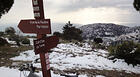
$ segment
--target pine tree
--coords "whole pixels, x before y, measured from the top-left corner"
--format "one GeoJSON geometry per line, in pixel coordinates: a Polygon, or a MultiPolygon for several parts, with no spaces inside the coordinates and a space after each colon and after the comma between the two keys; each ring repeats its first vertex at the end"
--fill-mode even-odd
{"type": "Polygon", "coordinates": [[[133,5],[136,10],[140,12],[140,0],[134,0],[133,5]]]}
{"type": "Polygon", "coordinates": [[[14,0],[0,0],[0,19],[1,17],[1,16],[9,11],[12,6],[14,2],[14,0]]]}
{"type": "Polygon", "coordinates": [[[66,22],[66,24],[63,28],[63,38],[66,40],[73,40],[71,39],[75,40],[82,41],[82,39],[81,34],[83,32],[79,29],[74,27],[73,24],[69,23],[71,22],[69,20],[67,24],[66,22]]]}

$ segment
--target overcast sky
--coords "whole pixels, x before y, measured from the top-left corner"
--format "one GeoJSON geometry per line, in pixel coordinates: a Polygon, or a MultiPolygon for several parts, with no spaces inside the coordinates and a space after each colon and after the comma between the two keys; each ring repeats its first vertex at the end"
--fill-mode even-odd
{"type": "MultiPolygon", "coordinates": [[[[133,26],[140,26],[140,13],[136,11],[133,7],[133,0],[44,0],[44,4],[45,18],[50,18],[52,23],[66,23],[67,21],[71,21],[72,23],[83,24],[101,23],[112,23],[121,24],[125,24],[133,26]]],[[[34,19],[32,5],[32,0],[15,0],[15,2],[12,8],[7,14],[3,15],[1,19],[0,20],[0,24],[13,24],[18,25],[18,24],[21,19],[34,19]]]]}

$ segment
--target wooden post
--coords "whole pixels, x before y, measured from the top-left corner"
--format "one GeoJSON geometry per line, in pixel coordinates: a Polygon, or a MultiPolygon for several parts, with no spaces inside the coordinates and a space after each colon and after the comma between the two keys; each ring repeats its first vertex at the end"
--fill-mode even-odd
{"type": "MultiPolygon", "coordinates": [[[[32,0],[33,4],[34,13],[34,16],[36,20],[43,19],[45,19],[44,14],[43,1],[44,0],[32,0]],[[34,9],[35,7],[39,7],[39,9],[37,10],[34,9]]],[[[46,65],[45,52],[41,52],[43,53],[40,53],[40,58],[42,70],[43,77],[51,77],[51,75],[50,68],[48,71],[46,65]]],[[[37,39],[39,39],[47,36],[45,35],[47,34],[37,34],[37,39]]]]}
{"type": "MultiPolygon", "coordinates": [[[[45,52],[41,52],[43,53],[40,53],[40,58],[42,70],[43,77],[51,77],[51,73],[49,68],[49,70],[47,70],[46,63],[45,52]]],[[[37,34],[37,39],[39,39],[45,37],[47,36],[43,34],[41,35],[42,34],[37,34]]]]}
{"type": "MultiPolygon", "coordinates": [[[[44,15],[43,0],[32,0],[33,8],[34,16],[35,20],[21,20],[18,26],[20,30],[24,33],[33,33],[37,34],[37,38],[38,40],[44,37],[46,38],[47,35],[45,34],[51,34],[51,30],[50,19],[45,19],[44,15]]],[[[48,45],[47,46],[48,48],[42,50],[38,50],[38,51],[40,55],[41,64],[43,77],[51,77],[50,67],[48,67],[49,63],[46,63],[46,60],[49,61],[49,59],[50,58],[46,59],[45,54],[49,52],[47,51],[51,48],[52,48],[57,45],[58,41],[59,41],[58,38],[54,37],[50,37],[50,38],[47,39],[51,40],[49,41],[46,42],[51,44],[46,44],[48,45]],[[54,41],[50,39],[51,38],[52,38],[56,40],[57,41],[54,41]],[[53,42],[51,43],[50,42],[50,41],[53,42]]],[[[40,46],[44,46],[44,44],[40,44],[42,45],[37,46],[41,48],[40,46]]],[[[34,43],[37,44],[39,43],[34,43]]]]}

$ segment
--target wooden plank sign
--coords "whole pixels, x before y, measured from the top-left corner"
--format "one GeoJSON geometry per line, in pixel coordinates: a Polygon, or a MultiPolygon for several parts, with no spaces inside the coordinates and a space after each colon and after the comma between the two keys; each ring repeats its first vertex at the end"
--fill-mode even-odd
{"type": "Polygon", "coordinates": [[[42,0],[32,0],[33,10],[34,14],[34,18],[39,19],[44,19],[44,15],[43,2],[42,0]]]}
{"type": "Polygon", "coordinates": [[[56,47],[59,42],[59,38],[55,36],[49,36],[51,37],[47,37],[46,42],[45,44],[48,51],[53,48],[56,47]]]}
{"type": "Polygon", "coordinates": [[[49,37],[43,38],[35,40],[34,39],[34,44],[35,54],[40,54],[38,53],[45,52],[46,53],[47,52],[51,49],[55,47],[56,47],[59,42],[59,38],[55,36],[51,36],[49,37]]]}
{"type": "Polygon", "coordinates": [[[43,38],[35,40],[34,39],[34,44],[35,54],[38,54],[44,51],[45,51],[46,47],[45,49],[45,39],[43,38]]]}
{"type": "Polygon", "coordinates": [[[20,30],[24,33],[29,33],[42,34],[51,34],[51,30],[50,19],[44,19],[36,20],[33,19],[29,20],[21,20],[18,26],[20,30]]]}

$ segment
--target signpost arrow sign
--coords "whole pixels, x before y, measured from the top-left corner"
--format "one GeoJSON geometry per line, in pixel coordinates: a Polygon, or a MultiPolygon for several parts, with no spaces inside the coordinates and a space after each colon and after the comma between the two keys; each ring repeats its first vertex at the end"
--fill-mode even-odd
{"type": "Polygon", "coordinates": [[[45,51],[46,47],[45,49],[45,39],[43,38],[35,40],[34,39],[34,44],[35,54],[38,54],[44,51],[45,51]]]}
{"type": "Polygon", "coordinates": [[[59,42],[59,38],[55,36],[49,36],[51,37],[47,37],[45,44],[47,49],[50,50],[52,48],[56,47],[59,42]]]}
{"type": "Polygon", "coordinates": [[[36,20],[33,19],[29,20],[21,20],[18,26],[20,30],[24,33],[30,33],[43,34],[51,34],[51,30],[50,19],[44,19],[36,20]]]}
{"type": "Polygon", "coordinates": [[[50,37],[38,39],[36,40],[34,40],[34,44],[35,54],[40,54],[38,53],[45,52],[46,53],[48,51],[52,48],[56,47],[59,41],[58,37],[54,36],[50,36],[50,37]]]}

